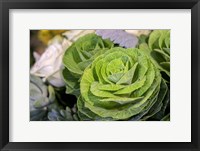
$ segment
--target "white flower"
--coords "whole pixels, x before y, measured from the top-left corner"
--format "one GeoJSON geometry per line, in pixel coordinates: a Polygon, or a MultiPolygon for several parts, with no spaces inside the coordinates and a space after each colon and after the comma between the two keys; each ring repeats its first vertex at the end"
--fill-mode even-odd
{"type": "Polygon", "coordinates": [[[63,39],[61,41],[60,37],[55,37],[50,43],[50,44],[46,49],[44,53],[39,58],[38,54],[34,53],[35,59],[36,57],[36,62],[31,69],[30,73],[36,76],[42,77],[54,86],[59,87],[61,87],[65,85],[64,81],[63,81],[61,73],[62,69],[62,58],[65,51],[71,44],[71,43],[69,40],[63,39]]]}
{"type": "Polygon", "coordinates": [[[61,87],[65,85],[65,83],[63,80],[62,75],[61,73],[63,68],[62,61],[63,56],[66,49],[75,41],[79,38],[89,33],[93,33],[95,31],[93,30],[71,30],[64,33],[62,34],[67,38],[63,38],[59,36],[54,37],[50,42],[49,40],[49,45],[41,56],[35,52],[34,51],[33,55],[35,58],[36,62],[31,69],[30,73],[36,76],[43,77],[43,80],[46,81],[46,80],[52,85],[57,87],[61,87]]]}
{"type": "Polygon", "coordinates": [[[138,37],[141,35],[147,35],[152,31],[150,30],[125,30],[125,31],[138,37]]]}

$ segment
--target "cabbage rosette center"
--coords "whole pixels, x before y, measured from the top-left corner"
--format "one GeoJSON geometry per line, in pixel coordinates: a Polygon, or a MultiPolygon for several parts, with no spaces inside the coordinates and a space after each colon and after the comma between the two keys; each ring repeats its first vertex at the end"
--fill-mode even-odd
{"type": "Polygon", "coordinates": [[[84,70],[83,75],[80,82],[80,88],[81,94],[78,100],[78,111],[79,117],[83,120],[145,120],[151,117],[160,111],[164,99],[167,93],[168,87],[162,79],[159,71],[147,56],[137,49],[135,48],[125,49],[120,47],[116,47],[106,51],[105,53],[99,56],[84,70]]]}

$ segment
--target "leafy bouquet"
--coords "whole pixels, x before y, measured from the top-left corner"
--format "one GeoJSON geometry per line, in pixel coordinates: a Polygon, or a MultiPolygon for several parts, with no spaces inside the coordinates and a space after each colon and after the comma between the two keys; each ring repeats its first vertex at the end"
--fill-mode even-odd
{"type": "Polygon", "coordinates": [[[157,30],[141,32],[136,33],[134,30],[76,30],[65,32],[62,37],[58,37],[54,38],[45,51],[39,58],[31,68],[30,87],[30,112],[31,120],[70,121],[74,120],[79,121],[166,121],[170,120],[170,30],[157,30]]]}

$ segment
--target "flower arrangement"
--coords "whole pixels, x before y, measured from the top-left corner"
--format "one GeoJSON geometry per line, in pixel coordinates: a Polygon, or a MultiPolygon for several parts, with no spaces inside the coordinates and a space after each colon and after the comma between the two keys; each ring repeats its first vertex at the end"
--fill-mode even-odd
{"type": "MultiPolygon", "coordinates": [[[[31,66],[30,75],[30,104],[31,120],[67,121],[170,121],[170,30],[66,30],[58,33],[50,40],[49,40],[44,52],[40,54],[35,51],[33,53],[35,63],[31,66]]],[[[38,31],[39,37],[41,40],[41,31],[38,31]]],[[[47,38],[44,38],[45,44],[47,43],[47,38]]]]}

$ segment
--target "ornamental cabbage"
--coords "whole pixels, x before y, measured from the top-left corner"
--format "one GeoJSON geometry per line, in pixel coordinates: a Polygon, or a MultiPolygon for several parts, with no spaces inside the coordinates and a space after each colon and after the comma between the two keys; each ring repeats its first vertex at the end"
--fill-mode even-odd
{"type": "MultiPolygon", "coordinates": [[[[166,108],[167,100],[169,100],[168,92],[168,88],[165,82],[162,78],[159,70],[148,56],[137,48],[133,48],[125,49],[120,47],[116,47],[109,50],[95,58],[93,62],[87,66],[85,70],[79,70],[81,75],[83,73],[80,83],[80,96],[77,103],[79,117],[83,120],[145,120],[153,118],[158,118],[153,116],[160,112],[164,113],[166,108]]],[[[158,120],[162,119],[161,115],[158,120]]],[[[75,63],[71,61],[71,65],[75,63]]]]}
{"type": "Polygon", "coordinates": [[[152,60],[155,64],[157,68],[159,68],[162,73],[165,73],[166,76],[164,76],[165,80],[167,80],[169,83],[170,75],[170,30],[154,30],[149,36],[148,43],[142,43],[139,47],[139,49],[147,54],[152,60]]]}
{"type": "Polygon", "coordinates": [[[63,58],[63,63],[65,67],[63,71],[63,77],[66,83],[66,93],[75,95],[78,97],[80,93],[80,79],[86,67],[91,64],[92,61],[99,55],[103,53],[108,49],[113,47],[114,44],[109,40],[104,40],[100,37],[93,33],[92,34],[88,34],[80,38],[69,47],[66,51],[63,58]]]}

